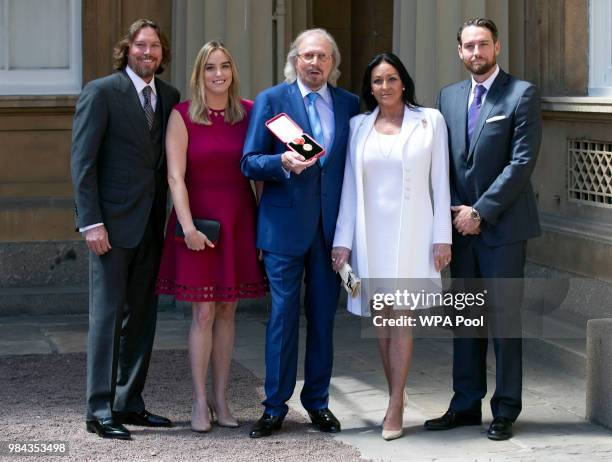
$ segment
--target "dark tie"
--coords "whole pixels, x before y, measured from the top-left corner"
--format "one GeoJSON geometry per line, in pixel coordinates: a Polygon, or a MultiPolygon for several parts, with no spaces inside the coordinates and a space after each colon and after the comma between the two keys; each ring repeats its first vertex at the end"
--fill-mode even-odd
{"type": "Polygon", "coordinates": [[[474,89],[474,97],[472,103],[469,108],[468,112],[467,133],[468,147],[471,143],[471,139],[473,135],[477,122],[481,108],[482,102],[482,98],[486,91],[486,88],[482,85],[476,85],[474,89]]]}
{"type": "Polygon", "coordinates": [[[152,90],[150,86],[143,87],[142,93],[144,98],[144,105],[143,107],[148,126],[149,130],[151,130],[153,124],[154,116],[154,110],[151,103],[151,92],[152,90]]]}

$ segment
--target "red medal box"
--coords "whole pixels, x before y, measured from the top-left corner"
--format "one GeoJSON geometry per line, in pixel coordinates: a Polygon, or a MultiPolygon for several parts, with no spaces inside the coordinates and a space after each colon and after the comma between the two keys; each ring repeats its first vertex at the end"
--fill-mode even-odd
{"type": "Polygon", "coordinates": [[[314,157],[319,158],[325,154],[324,148],[314,140],[311,136],[307,134],[285,113],[280,113],[266,122],[265,124],[269,130],[291,150],[303,156],[307,159],[314,157]]]}

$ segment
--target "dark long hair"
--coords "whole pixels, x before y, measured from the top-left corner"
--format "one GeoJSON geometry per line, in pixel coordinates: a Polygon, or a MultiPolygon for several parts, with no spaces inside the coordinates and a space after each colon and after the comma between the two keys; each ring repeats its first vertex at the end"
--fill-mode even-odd
{"type": "Polygon", "coordinates": [[[129,48],[142,28],[149,27],[154,29],[160,41],[162,48],[162,57],[160,65],[154,74],[161,74],[164,70],[171,60],[171,51],[169,42],[159,26],[155,21],[147,19],[139,19],[132,24],[126,34],[115,46],[113,52],[113,66],[115,70],[120,71],[126,67],[128,60],[128,54],[129,48]]]}
{"type": "Polygon", "coordinates": [[[383,52],[375,56],[367,66],[364,74],[362,88],[362,97],[368,111],[374,110],[378,104],[372,93],[371,80],[371,75],[374,68],[383,62],[385,62],[393,66],[398,72],[404,88],[402,95],[403,102],[410,107],[420,107],[415,98],[415,84],[402,62],[396,55],[390,52],[383,52]]]}

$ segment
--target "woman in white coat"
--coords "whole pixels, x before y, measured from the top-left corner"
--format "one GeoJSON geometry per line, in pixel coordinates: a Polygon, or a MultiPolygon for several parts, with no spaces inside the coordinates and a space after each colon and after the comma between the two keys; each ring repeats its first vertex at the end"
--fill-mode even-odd
{"type": "MultiPolygon", "coordinates": [[[[362,96],[369,112],[353,117],[350,124],[349,150],[347,154],[342,194],[332,253],[332,264],[337,271],[349,260],[355,272],[364,282],[362,292],[355,298],[348,297],[348,311],[361,316],[369,315],[371,296],[368,291],[368,281],[385,279],[383,284],[397,286],[409,280],[420,286],[425,281],[440,282],[440,271],[450,263],[452,227],[450,209],[447,130],[443,117],[437,110],[420,107],[416,102],[414,83],[399,58],[391,53],[383,53],[374,57],[365,71],[362,90],[362,96]]],[[[412,355],[412,335],[404,328],[393,327],[379,331],[378,345],[389,388],[390,399],[383,424],[382,437],[388,440],[398,438],[403,434],[404,389],[412,355]]],[[[393,309],[386,313],[393,317],[393,309]]]]}

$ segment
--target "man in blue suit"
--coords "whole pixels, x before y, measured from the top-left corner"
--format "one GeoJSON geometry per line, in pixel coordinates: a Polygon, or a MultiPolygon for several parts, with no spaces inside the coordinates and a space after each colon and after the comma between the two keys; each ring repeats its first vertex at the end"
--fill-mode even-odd
{"type": "Polygon", "coordinates": [[[326,432],[340,432],[340,424],[327,405],[333,358],[333,327],[339,292],[339,279],[332,269],[331,250],[340,199],[350,118],[359,112],[359,97],[334,86],[339,76],[340,53],[333,37],[322,28],[301,32],[291,46],[285,67],[286,82],[268,89],[258,95],[252,111],[241,164],[242,172],[250,179],[264,182],[258,217],[257,245],[262,251],[271,293],[272,305],[266,333],[266,369],[264,413],[251,429],[250,436],[254,438],[268,436],[280,428],[288,409],[286,402],[293,394],[296,382],[301,282],[305,278],[305,311],[307,326],[304,384],[301,394],[301,401],[315,426],[326,432]],[[264,123],[280,113],[285,113],[325,148],[325,155],[319,159],[305,157],[290,150],[269,131],[264,123]]]}
{"type": "MultiPolygon", "coordinates": [[[[538,93],[535,86],[503,72],[495,62],[500,50],[496,25],[490,20],[476,17],[464,23],[457,36],[459,57],[471,74],[471,78],[443,88],[439,95],[438,106],[447,123],[449,137],[451,200],[454,219],[452,277],[467,281],[468,289],[476,286],[486,293],[488,326],[496,355],[496,388],[490,403],[494,420],[487,431],[491,440],[504,440],[512,437],[512,425],[521,411],[522,377],[522,349],[520,309],[522,301],[526,241],[541,234],[535,199],[530,179],[538,154],[541,135],[541,117],[538,93]]],[[[424,422],[428,430],[443,430],[465,425],[481,425],[481,402],[486,394],[486,358],[488,339],[486,334],[479,339],[465,333],[454,338],[453,395],[448,411],[441,417],[424,422]]]]}

